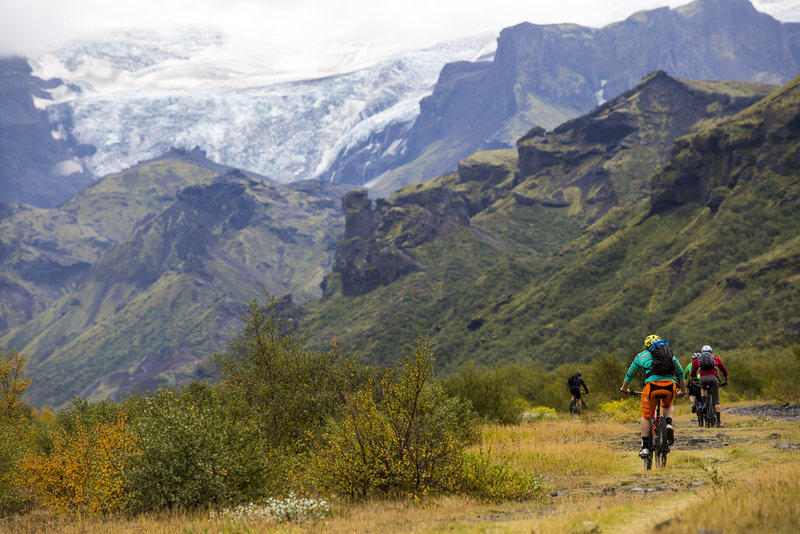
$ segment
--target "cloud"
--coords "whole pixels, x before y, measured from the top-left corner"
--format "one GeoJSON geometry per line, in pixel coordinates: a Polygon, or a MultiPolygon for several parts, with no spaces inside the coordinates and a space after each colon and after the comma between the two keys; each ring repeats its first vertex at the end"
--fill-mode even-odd
{"type": "MultiPolygon", "coordinates": [[[[248,45],[290,54],[309,54],[336,43],[368,43],[374,46],[412,47],[482,32],[494,31],[526,21],[542,24],[569,22],[597,27],[625,18],[636,11],[668,5],[673,7],[685,4],[689,0],[619,0],[615,2],[590,0],[345,0],[2,0],[0,23],[0,54],[14,53],[32,55],[70,40],[90,38],[100,33],[122,28],[164,31],[188,27],[211,27],[221,30],[248,45]]],[[[755,0],[756,6],[785,11],[800,4],[800,0],[755,0]]]]}
{"type": "Polygon", "coordinates": [[[90,37],[99,33],[121,28],[143,28],[162,31],[180,27],[211,26],[274,46],[311,49],[342,40],[417,44],[437,42],[443,39],[499,29],[525,21],[541,23],[572,22],[588,25],[602,25],[625,16],[633,11],[670,3],[663,0],[629,0],[612,3],[593,0],[528,1],[510,0],[390,0],[137,0],[4,0],[0,22],[0,52],[31,54],[70,40],[90,37]]]}

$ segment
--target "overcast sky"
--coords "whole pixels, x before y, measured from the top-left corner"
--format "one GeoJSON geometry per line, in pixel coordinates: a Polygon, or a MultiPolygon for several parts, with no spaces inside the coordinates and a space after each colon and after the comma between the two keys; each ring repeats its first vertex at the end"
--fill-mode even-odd
{"type": "MultiPolygon", "coordinates": [[[[435,43],[452,38],[501,29],[525,21],[541,24],[568,22],[597,27],[626,18],[635,11],[668,5],[673,7],[685,4],[687,0],[340,0],[131,0],[0,0],[0,55],[17,54],[30,56],[69,40],[88,38],[99,32],[123,28],[167,30],[183,27],[209,27],[217,29],[251,46],[287,55],[310,52],[344,44],[363,44],[395,50],[435,43]]],[[[752,0],[758,8],[774,12],[800,5],[800,0],[752,0]]]]}

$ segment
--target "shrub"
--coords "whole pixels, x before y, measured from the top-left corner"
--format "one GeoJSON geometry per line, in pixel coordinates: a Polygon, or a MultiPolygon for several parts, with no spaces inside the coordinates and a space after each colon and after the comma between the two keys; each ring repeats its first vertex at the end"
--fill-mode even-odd
{"type": "Polygon", "coordinates": [[[519,396],[515,388],[507,383],[505,376],[497,371],[484,370],[478,369],[472,364],[462,368],[454,375],[442,381],[445,390],[452,396],[457,396],[469,401],[473,409],[487,421],[502,424],[518,424],[525,408],[525,403],[519,396]]]}
{"type": "Polygon", "coordinates": [[[314,474],[321,487],[352,499],[378,495],[404,495],[417,498],[431,491],[451,489],[457,485],[458,472],[465,444],[476,439],[476,422],[465,403],[455,398],[448,397],[439,385],[428,383],[432,373],[433,358],[429,338],[425,336],[419,338],[413,353],[402,358],[399,375],[395,380],[385,377],[376,393],[368,388],[349,395],[338,419],[321,438],[319,450],[312,458],[314,474]]]}
{"type": "Polygon", "coordinates": [[[464,455],[459,471],[456,489],[472,496],[493,501],[526,500],[533,500],[543,498],[547,493],[548,487],[541,478],[510,467],[507,462],[492,462],[489,453],[479,452],[464,455]]]}
{"type": "Polygon", "coordinates": [[[103,514],[121,511],[127,507],[130,488],[127,475],[128,467],[141,453],[137,436],[128,428],[126,414],[120,414],[114,423],[99,421],[91,426],[85,426],[82,421],[77,421],[71,429],[60,426],[50,431],[48,442],[50,446],[49,451],[28,451],[21,462],[21,472],[34,492],[34,496],[59,514],[103,514]]]}
{"type": "Polygon", "coordinates": [[[536,406],[525,412],[522,416],[522,421],[530,421],[542,419],[554,419],[557,417],[555,409],[549,407],[543,406],[536,406]]]}
{"type": "Polygon", "coordinates": [[[626,372],[630,362],[626,363],[616,354],[606,353],[591,361],[583,374],[595,405],[599,404],[603,401],[616,400],[619,396],[619,387],[626,372]]]}
{"type": "Polygon", "coordinates": [[[639,421],[641,414],[640,403],[633,399],[623,399],[625,400],[612,401],[601,404],[598,408],[599,412],[605,417],[620,423],[629,423],[639,421]]]}
{"type": "Polygon", "coordinates": [[[262,505],[253,503],[238,506],[231,509],[225,509],[218,513],[211,513],[212,518],[217,516],[239,520],[254,518],[266,518],[281,523],[289,522],[300,523],[321,520],[330,513],[330,507],[326,501],[322,500],[297,497],[294,493],[290,493],[286,498],[269,498],[262,505]]]}
{"type": "Polygon", "coordinates": [[[262,447],[257,425],[237,403],[222,399],[219,390],[200,383],[194,383],[178,390],[160,389],[149,397],[140,395],[126,399],[125,404],[131,415],[131,423],[141,438],[142,454],[130,468],[131,508],[137,511],[178,508],[184,509],[241,502],[262,496],[268,491],[269,469],[262,447]]]}

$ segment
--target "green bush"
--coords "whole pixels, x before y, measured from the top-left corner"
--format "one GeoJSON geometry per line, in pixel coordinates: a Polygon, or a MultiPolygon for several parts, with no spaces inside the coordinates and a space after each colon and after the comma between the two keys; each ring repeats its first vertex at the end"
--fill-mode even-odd
{"type": "Polygon", "coordinates": [[[462,368],[455,374],[443,380],[442,384],[449,395],[456,396],[469,401],[473,409],[487,421],[502,424],[516,424],[520,422],[522,414],[525,409],[525,403],[520,397],[516,389],[508,383],[504,374],[494,371],[476,368],[473,363],[462,368]]]}
{"type": "Polygon", "coordinates": [[[182,509],[239,503],[263,496],[270,490],[270,481],[278,478],[270,475],[275,466],[267,463],[256,421],[249,417],[245,408],[217,389],[197,382],[178,390],[160,389],[150,396],[139,395],[125,399],[124,405],[130,416],[130,423],[141,439],[142,454],[130,470],[131,509],[138,511],[178,508],[182,509]]]}
{"type": "Polygon", "coordinates": [[[18,463],[25,451],[28,434],[28,429],[21,422],[17,424],[0,423],[0,516],[15,511],[23,505],[24,500],[19,481],[18,463]]]}
{"type": "Polygon", "coordinates": [[[481,452],[464,454],[457,478],[456,489],[474,497],[500,502],[515,500],[519,501],[541,499],[547,494],[548,486],[541,478],[522,471],[511,468],[506,462],[493,462],[488,453],[481,452]]]}

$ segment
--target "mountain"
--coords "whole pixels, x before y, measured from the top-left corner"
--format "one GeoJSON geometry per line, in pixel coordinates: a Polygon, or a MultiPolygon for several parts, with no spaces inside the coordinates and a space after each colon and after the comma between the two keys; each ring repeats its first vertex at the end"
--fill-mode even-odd
{"type": "Polygon", "coordinates": [[[50,92],[64,85],[60,80],[43,80],[32,75],[31,67],[22,58],[0,58],[0,202],[24,202],[40,207],[53,207],[90,183],[92,175],[85,173],[80,160],[90,156],[96,151],[93,147],[80,145],[71,133],[69,123],[58,126],[51,125],[48,113],[35,105],[35,101],[43,102],[50,98],[50,92]]]}
{"type": "Polygon", "coordinates": [[[300,181],[285,186],[207,161],[200,152],[175,151],[107,177],[69,199],[62,207],[46,210],[9,205],[0,224],[3,251],[0,290],[4,291],[2,340],[28,356],[28,374],[35,379],[28,396],[36,404],[62,404],[73,392],[87,398],[106,398],[140,387],[179,382],[203,376],[203,360],[224,347],[241,326],[238,317],[248,301],[265,289],[301,303],[320,294],[319,285],[332,263],[335,246],[344,228],[340,199],[346,187],[317,181],[300,181]]]}
{"type": "MultiPolygon", "coordinates": [[[[513,148],[515,141],[535,125],[550,129],[635,86],[646,73],[661,69],[679,78],[747,80],[782,84],[797,72],[797,24],[781,23],[757,11],[745,0],[699,0],[684,7],[640,12],[621,22],[597,29],[577,26],[520,24],[495,35],[479,36],[395,55],[367,67],[352,59],[370,53],[348,50],[333,63],[347,69],[344,74],[288,80],[269,63],[255,60],[251,55],[221,56],[230,37],[215,31],[193,31],[166,36],[129,32],[112,34],[103,40],[71,43],[29,61],[40,79],[54,80],[49,102],[43,92],[35,101],[46,110],[52,129],[83,144],[69,168],[98,176],[114,173],[163,153],[171,147],[201,147],[209,157],[284,182],[313,178],[355,185],[369,184],[379,192],[391,192],[399,186],[455,170],[458,161],[479,150],[513,148]]],[[[791,19],[793,10],[778,2],[758,1],[758,8],[791,19]]],[[[66,199],[71,190],[46,206],[27,200],[40,207],[49,207],[66,199]]]]}
{"type": "Polygon", "coordinates": [[[775,84],[785,83],[800,70],[800,24],[780,22],[756,10],[747,0],[698,0],[676,9],[664,8],[636,13],[623,21],[597,29],[568,24],[554,25],[521,24],[501,31],[493,61],[450,63],[443,68],[433,93],[420,101],[420,114],[407,131],[388,130],[375,134],[361,146],[354,146],[333,163],[325,177],[349,183],[367,183],[377,190],[391,192],[400,186],[454,171],[458,161],[477,151],[515,147],[513,143],[535,124],[548,130],[635,86],[646,74],[660,69],[677,78],[747,81],[775,84]]]}
{"type": "Polygon", "coordinates": [[[674,341],[674,350],[683,355],[703,340],[712,340],[721,351],[762,350],[798,343],[800,248],[796,226],[800,212],[800,182],[795,171],[800,140],[800,77],[763,97],[762,85],[688,82],[655,72],[634,89],[550,133],[532,131],[518,142],[518,151],[501,150],[475,154],[460,164],[458,172],[406,187],[371,207],[361,190],[345,196],[346,227],[352,229],[338,246],[334,272],[327,277],[324,298],[308,304],[300,327],[313,344],[323,345],[331,335],[346,340],[370,361],[390,361],[396,347],[426,329],[433,337],[440,372],[453,371],[468,360],[488,365],[534,360],[550,367],[566,362],[585,362],[605,352],[627,351],[654,330],[674,341]],[[394,255],[394,271],[384,264],[394,255]]]}

